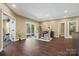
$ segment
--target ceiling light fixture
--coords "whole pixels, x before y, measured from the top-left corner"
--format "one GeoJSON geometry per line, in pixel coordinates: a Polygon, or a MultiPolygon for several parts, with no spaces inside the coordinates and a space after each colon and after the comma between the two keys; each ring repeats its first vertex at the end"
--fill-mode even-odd
{"type": "Polygon", "coordinates": [[[44,15],[47,17],[50,15],[48,14],[44,15]]]}
{"type": "Polygon", "coordinates": [[[14,4],[11,5],[15,8],[16,8],[16,5],[14,4]]]}
{"type": "Polygon", "coordinates": [[[64,10],[64,13],[67,13],[68,11],[69,10],[64,10]]]}
{"type": "Polygon", "coordinates": [[[67,16],[64,16],[65,19],[67,16]]]}

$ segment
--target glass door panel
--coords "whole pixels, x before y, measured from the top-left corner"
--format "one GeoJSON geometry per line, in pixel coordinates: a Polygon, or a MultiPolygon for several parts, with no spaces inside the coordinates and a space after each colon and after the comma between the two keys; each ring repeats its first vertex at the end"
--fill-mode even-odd
{"type": "Polygon", "coordinates": [[[27,25],[26,23],[26,31],[27,37],[34,36],[34,24],[32,24],[28,23],[27,25]]]}

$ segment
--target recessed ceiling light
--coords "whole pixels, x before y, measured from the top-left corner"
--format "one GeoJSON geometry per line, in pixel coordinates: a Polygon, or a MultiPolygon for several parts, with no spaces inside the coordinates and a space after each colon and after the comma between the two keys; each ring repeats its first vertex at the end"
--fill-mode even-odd
{"type": "Polygon", "coordinates": [[[68,11],[69,10],[64,10],[64,13],[67,13],[68,11]]]}
{"type": "Polygon", "coordinates": [[[68,16],[64,16],[64,18],[66,17],[68,16]]]}
{"type": "Polygon", "coordinates": [[[15,8],[16,8],[16,5],[14,4],[11,5],[15,8]]]}
{"type": "Polygon", "coordinates": [[[50,14],[47,14],[43,17],[47,17],[47,18],[51,16],[50,14]]]}
{"type": "Polygon", "coordinates": [[[50,15],[48,14],[44,15],[47,17],[50,15]]]}

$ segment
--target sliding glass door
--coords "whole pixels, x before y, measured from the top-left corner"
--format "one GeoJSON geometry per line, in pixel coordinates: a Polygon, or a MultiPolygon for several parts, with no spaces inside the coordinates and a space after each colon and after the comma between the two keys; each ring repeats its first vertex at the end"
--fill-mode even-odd
{"type": "Polygon", "coordinates": [[[34,36],[34,24],[27,23],[26,26],[26,33],[27,37],[34,36]]]}

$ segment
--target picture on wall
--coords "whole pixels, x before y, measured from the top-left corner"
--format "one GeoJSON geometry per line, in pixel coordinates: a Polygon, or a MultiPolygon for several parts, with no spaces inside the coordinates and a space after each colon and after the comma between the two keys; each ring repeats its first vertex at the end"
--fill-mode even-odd
{"type": "Polygon", "coordinates": [[[70,22],[69,25],[69,35],[72,35],[75,31],[76,33],[76,22],[70,22]]]}

